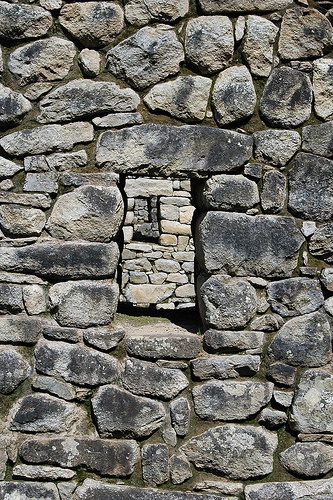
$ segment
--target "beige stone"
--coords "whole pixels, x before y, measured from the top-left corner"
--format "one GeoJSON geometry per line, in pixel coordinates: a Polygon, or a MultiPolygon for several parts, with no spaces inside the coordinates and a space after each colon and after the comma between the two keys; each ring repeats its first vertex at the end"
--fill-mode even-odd
{"type": "Polygon", "coordinates": [[[169,298],[173,293],[175,289],[175,284],[156,285],[150,284],[135,285],[129,284],[124,292],[125,298],[130,302],[134,304],[154,304],[159,303],[169,298]]]}
{"type": "Polygon", "coordinates": [[[191,224],[192,222],[192,220],[195,209],[193,206],[187,206],[183,207],[180,207],[179,212],[179,222],[183,224],[191,224]]]}
{"type": "Polygon", "coordinates": [[[191,226],[189,225],[182,224],[178,222],[170,221],[164,220],[166,221],[161,221],[161,226],[162,232],[168,233],[176,235],[185,235],[191,236],[192,232],[191,231],[191,226]]]}
{"type": "Polygon", "coordinates": [[[176,246],[177,244],[177,236],[169,234],[161,234],[159,241],[161,245],[170,246],[176,246]]]}

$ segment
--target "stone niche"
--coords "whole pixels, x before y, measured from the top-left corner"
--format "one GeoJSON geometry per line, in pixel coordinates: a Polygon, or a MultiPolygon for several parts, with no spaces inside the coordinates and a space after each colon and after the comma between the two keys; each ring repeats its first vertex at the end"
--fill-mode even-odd
{"type": "Polygon", "coordinates": [[[194,212],[191,195],[191,185],[190,180],[140,177],[126,177],[125,192],[127,199],[127,210],[123,227],[124,243],[121,261],[122,274],[120,302],[138,307],[145,307],[154,306],[158,309],[173,309],[190,308],[195,306],[194,270],[194,244],[191,225],[194,212]]]}

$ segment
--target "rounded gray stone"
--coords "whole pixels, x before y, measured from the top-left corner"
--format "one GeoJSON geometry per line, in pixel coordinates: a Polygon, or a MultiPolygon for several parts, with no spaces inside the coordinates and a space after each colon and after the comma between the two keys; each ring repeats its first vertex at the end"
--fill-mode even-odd
{"type": "Polygon", "coordinates": [[[21,3],[12,3],[1,1],[0,4],[0,38],[8,41],[38,38],[46,34],[52,25],[52,17],[49,12],[36,5],[29,5],[21,3]]]}
{"type": "Polygon", "coordinates": [[[242,52],[249,67],[252,75],[263,77],[268,77],[270,74],[274,60],[273,50],[275,41],[279,30],[277,26],[266,18],[253,15],[247,16],[244,43],[242,48],[242,52]]]}
{"type": "Polygon", "coordinates": [[[324,444],[319,442],[317,443],[307,443],[296,443],[280,454],[280,462],[285,469],[298,476],[301,476],[309,478],[316,478],[325,475],[333,469],[333,447],[324,444]]]}
{"type": "Polygon", "coordinates": [[[23,358],[21,354],[13,348],[9,347],[2,347],[0,350],[0,394],[8,394],[14,391],[29,375],[31,370],[30,366],[27,361],[23,358]]]}
{"type": "Polygon", "coordinates": [[[153,21],[172,23],[183,17],[188,13],[189,7],[189,0],[168,0],[161,2],[158,0],[128,0],[125,4],[125,15],[128,22],[136,26],[143,26],[153,21]]]}

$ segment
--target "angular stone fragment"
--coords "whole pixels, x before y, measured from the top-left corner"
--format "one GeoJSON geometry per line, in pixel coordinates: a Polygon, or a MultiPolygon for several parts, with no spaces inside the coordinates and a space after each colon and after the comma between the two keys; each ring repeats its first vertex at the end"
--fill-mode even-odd
{"type": "Polygon", "coordinates": [[[333,92],[333,85],[331,76],[333,69],[333,59],[325,58],[314,61],[313,66],[313,81],[314,103],[315,112],[317,116],[325,120],[330,120],[333,115],[333,106],[332,102],[333,92]]]}
{"type": "Polygon", "coordinates": [[[37,498],[41,500],[43,499],[52,500],[60,500],[56,484],[45,482],[44,483],[38,482],[17,482],[13,481],[5,482],[5,481],[0,483],[0,497],[5,498],[10,498],[20,500],[36,500],[37,498]]]}
{"type": "Polygon", "coordinates": [[[258,413],[271,399],[274,385],[270,382],[246,381],[230,381],[215,381],[207,382],[195,387],[192,391],[194,402],[195,410],[199,417],[210,421],[221,420],[227,421],[238,420],[244,420],[258,413]]]}
{"type": "MultiPolygon", "coordinates": [[[[273,165],[280,166],[285,166],[301,147],[301,138],[298,132],[289,130],[277,130],[271,129],[256,132],[253,134],[255,143],[255,158],[260,161],[272,163],[273,165]]],[[[304,137],[304,131],[309,127],[304,127],[303,132],[304,137]]]]}
{"type": "Polygon", "coordinates": [[[121,42],[110,50],[107,55],[107,68],[113,75],[126,80],[137,89],[141,90],[179,72],[179,65],[183,61],[184,57],[183,47],[177,38],[175,33],[169,26],[160,24],[156,27],[146,27],[142,28],[133,35],[121,42]]]}
{"type": "MultiPolygon", "coordinates": [[[[37,120],[42,123],[65,122],[94,116],[101,113],[112,112],[124,112],[136,110],[141,98],[130,88],[121,88],[113,82],[96,81],[84,79],[76,79],[50,92],[39,104],[41,113],[37,120]]],[[[81,5],[88,5],[86,3],[81,5]]]]}
{"type": "Polygon", "coordinates": [[[57,283],[50,288],[49,295],[51,306],[53,308],[55,317],[61,326],[71,326],[84,328],[92,326],[103,325],[110,323],[116,310],[118,304],[119,290],[118,285],[114,282],[104,282],[83,280],[81,281],[70,281],[62,283],[57,283]]]}
{"type": "Polygon", "coordinates": [[[210,276],[205,282],[203,277],[198,281],[199,289],[199,307],[203,321],[208,325],[220,329],[235,329],[245,326],[255,314],[257,309],[257,302],[255,289],[250,283],[245,280],[222,275],[210,276]]]}
{"type": "Polygon", "coordinates": [[[143,118],[140,113],[136,112],[137,113],[123,113],[111,114],[101,117],[93,118],[92,122],[93,122],[94,126],[98,128],[119,128],[132,125],[137,125],[143,123],[143,118]]]}
{"type": "Polygon", "coordinates": [[[320,443],[296,443],[286,450],[280,453],[280,462],[283,466],[286,469],[292,473],[302,477],[316,478],[326,474],[333,469],[333,447],[320,443]]]}
{"type": "Polygon", "coordinates": [[[28,192],[38,192],[52,194],[56,194],[58,191],[58,174],[54,172],[43,172],[39,173],[27,173],[25,179],[23,187],[23,191],[28,192]]]}
{"type": "Polygon", "coordinates": [[[295,159],[294,165],[289,174],[289,208],[295,213],[305,219],[322,221],[326,220],[330,220],[333,214],[333,161],[325,159],[321,157],[306,153],[299,153],[295,159]]]}
{"type": "Polygon", "coordinates": [[[39,38],[47,33],[52,24],[52,17],[49,12],[38,6],[34,5],[29,5],[21,3],[12,3],[1,1],[0,4],[0,38],[8,41],[19,40],[23,40],[31,38],[39,38]]]}
{"type": "Polygon", "coordinates": [[[279,384],[287,386],[291,386],[294,384],[296,377],[296,368],[288,365],[281,362],[277,362],[269,365],[267,372],[268,378],[279,384]]]}
{"type": "Polygon", "coordinates": [[[239,214],[219,212],[209,212],[198,221],[196,236],[196,252],[199,262],[209,272],[221,272],[238,276],[285,277],[290,276],[297,265],[298,257],[298,251],[304,239],[293,218],[284,216],[261,215],[254,217],[243,214],[239,214]]]}
{"type": "MultiPolygon", "coordinates": [[[[30,101],[21,94],[10,89],[10,88],[0,84],[0,125],[5,128],[19,123],[26,113],[28,113],[32,108],[30,101]]],[[[5,3],[0,1],[0,17],[1,15],[1,3],[5,3]]],[[[0,21],[1,24],[1,18],[0,21]]]]}
{"type": "Polygon", "coordinates": [[[238,482],[231,481],[225,480],[210,480],[206,479],[199,482],[194,485],[194,491],[205,491],[209,492],[214,491],[227,495],[238,495],[243,493],[244,488],[242,483],[238,482]]]}
{"type": "Polygon", "coordinates": [[[0,314],[12,313],[16,313],[21,312],[24,308],[23,304],[22,291],[22,287],[18,285],[14,284],[0,283],[0,314]]]}
{"type": "Polygon", "coordinates": [[[284,317],[301,315],[310,313],[320,308],[324,302],[324,298],[318,281],[308,278],[303,277],[301,278],[293,278],[270,283],[267,288],[268,295],[268,299],[274,312],[279,314],[284,317]]]}
{"type": "Polygon", "coordinates": [[[260,111],[266,123],[276,127],[297,127],[309,118],[311,114],[312,98],[312,87],[309,77],[298,70],[283,66],[273,70],[265,86],[260,102],[260,111]]]}
{"type": "Polygon", "coordinates": [[[8,271],[25,272],[48,278],[55,280],[91,278],[95,279],[113,276],[117,267],[119,258],[119,249],[117,243],[111,242],[107,244],[82,242],[61,242],[48,240],[44,242],[16,248],[0,248],[0,269],[4,269],[8,271]]]}
{"type": "Polygon", "coordinates": [[[32,387],[43,392],[46,392],[50,394],[58,397],[67,401],[72,401],[76,396],[76,392],[74,387],[60,380],[54,379],[56,378],[40,375],[39,375],[32,381],[32,387]]]}
{"type": "Polygon", "coordinates": [[[261,77],[269,77],[274,59],[273,52],[273,48],[279,29],[269,20],[259,16],[251,15],[246,19],[246,29],[243,48],[242,51],[248,65],[252,74],[261,77]]]}
{"type": "Polygon", "coordinates": [[[277,213],[281,211],[284,207],[287,195],[287,180],[284,174],[278,171],[274,170],[268,170],[263,177],[263,181],[261,195],[261,205],[264,212],[277,213]]]}
{"type": "Polygon", "coordinates": [[[191,364],[192,370],[194,377],[200,380],[236,378],[242,376],[249,376],[254,374],[259,371],[260,365],[260,356],[244,355],[231,355],[229,356],[213,356],[205,358],[198,358],[192,361],[191,364]]]}
{"type": "Polygon", "coordinates": [[[283,361],[294,366],[307,366],[312,367],[326,365],[331,359],[332,355],[331,344],[332,340],[330,326],[326,316],[320,312],[316,312],[291,319],[284,324],[275,337],[269,348],[269,352],[273,359],[277,361],[283,361]]]}
{"type": "Polygon", "coordinates": [[[152,88],[144,98],[145,104],[153,111],[161,111],[169,114],[174,117],[186,122],[193,123],[201,121],[205,118],[207,105],[210,92],[210,88],[212,83],[210,79],[199,76],[190,76],[181,76],[174,80],[164,83],[158,84],[152,88]]]}
{"type": "Polygon", "coordinates": [[[333,422],[332,418],[333,406],[333,378],[332,373],[322,370],[311,369],[304,372],[299,383],[293,403],[290,418],[290,424],[294,430],[300,432],[308,434],[315,433],[333,433],[333,422]]]}
{"type": "Polygon", "coordinates": [[[199,0],[199,4],[205,13],[212,13],[216,14],[221,13],[248,12],[262,11],[263,12],[278,10],[283,9],[289,6],[290,2],[289,0],[199,0]]]}
{"type": "Polygon", "coordinates": [[[279,54],[283,60],[303,59],[322,56],[333,44],[333,29],[328,19],[316,9],[304,9],[297,7],[292,9],[288,9],[283,17],[281,27],[279,42],[279,54]]]}
{"type": "Polygon", "coordinates": [[[151,124],[147,124],[101,134],[97,146],[96,158],[98,166],[107,167],[118,173],[128,173],[142,174],[154,172],[154,176],[195,176],[205,173],[232,172],[248,161],[252,154],[252,137],[232,131],[208,127],[186,125],[181,127],[151,124]]]}
{"type": "Polygon", "coordinates": [[[81,467],[88,471],[95,472],[102,475],[121,477],[125,477],[131,475],[138,460],[139,456],[137,442],[130,440],[110,440],[76,437],[67,437],[63,438],[32,438],[24,441],[19,450],[20,455],[25,462],[36,464],[56,464],[62,467],[81,467]]]}
{"type": "Polygon", "coordinates": [[[206,331],[204,336],[205,348],[210,352],[225,352],[223,353],[242,351],[249,351],[261,352],[263,347],[264,339],[264,333],[259,331],[223,331],[210,329],[206,331]]]}
{"type": "Polygon", "coordinates": [[[97,77],[100,72],[101,57],[98,51],[93,50],[86,48],[80,52],[79,57],[79,63],[84,76],[91,78],[97,77]]]}
{"type": "Polygon", "coordinates": [[[0,316],[0,343],[7,343],[32,344],[36,343],[42,332],[45,323],[39,318],[33,318],[23,315],[18,315],[14,316],[0,316]]]}
{"type": "Polygon", "coordinates": [[[320,123],[315,125],[311,125],[303,127],[302,134],[303,143],[302,144],[302,149],[307,152],[327,157],[332,159],[333,153],[333,122],[330,121],[326,123],[320,123]]]}
{"type": "Polygon", "coordinates": [[[14,391],[19,385],[22,382],[29,376],[31,370],[30,366],[27,362],[18,351],[13,348],[9,347],[2,347],[0,350],[0,394],[8,394],[14,391]]]}
{"type": "Polygon", "coordinates": [[[169,477],[169,458],[168,449],[167,445],[163,444],[145,444],[142,449],[142,475],[144,482],[152,486],[160,485],[168,481],[169,477]]]}
{"type": "Polygon", "coordinates": [[[234,51],[234,43],[233,28],[231,20],[225,16],[200,16],[189,20],[187,24],[185,36],[185,47],[186,59],[188,63],[194,66],[203,74],[209,74],[220,71],[228,66],[231,62],[234,51]]]}
{"type": "Polygon", "coordinates": [[[61,26],[72,36],[83,45],[87,47],[100,47],[111,43],[124,27],[124,17],[122,8],[115,2],[94,1],[84,2],[85,3],[77,2],[66,4],[61,8],[59,20],[61,26]]]}
{"type": "Polygon", "coordinates": [[[118,373],[117,361],[111,356],[78,344],[71,344],[59,341],[55,342],[49,341],[40,341],[35,350],[36,368],[39,372],[56,377],[61,377],[68,382],[80,385],[95,386],[110,383],[115,379],[118,373]]]}
{"type": "Polygon", "coordinates": [[[0,208],[0,228],[10,236],[18,237],[39,236],[45,226],[46,218],[44,213],[42,210],[33,208],[26,208],[16,205],[2,205],[0,208]]]}
{"type": "Polygon", "coordinates": [[[177,435],[183,437],[186,435],[189,429],[190,421],[190,414],[191,412],[189,403],[186,397],[180,397],[170,403],[170,414],[172,425],[177,435]]]}
{"type": "Polygon", "coordinates": [[[269,429],[277,429],[285,425],[288,419],[287,415],[284,411],[276,410],[269,408],[264,408],[261,412],[258,419],[258,423],[259,423],[269,429]]]}
{"type": "Polygon", "coordinates": [[[129,284],[123,292],[127,302],[137,305],[141,305],[158,304],[164,301],[173,295],[176,285],[174,284],[164,284],[160,285],[148,284],[141,284],[137,285],[133,284],[129,284]]]}
{"type": "Polygon", "coordinates": [[[31,129],[25,129],[5,136],[0,139],[0,146],[10,155],[22,157],[31,154],[50,153],[56,151],[67,151],[72,149],[75,144],[89,142],[93,140],[93,128],[91,124],[83,122],[70,123],[72,124],[60,125],[56,124],[43,126],[31,129]]]}
{"type": "Polygon", "coordinates": [[[332,244],[333,240],[333,223],[328,223],[330,224],[325,224],[320,227],[316,229],[313,235],[310,240],[309,249],[311,254],[318,258],[322,259],[330,263],[333,262],[332,256],[333,254],[333,248],[332,244]]]}
{"type": "Polygon", "coordinates": [[[253,207],[259,203],[259,195],[257,186],[255,182],[242,175],[221,174],[213,176],[206,180],[197,191],[196,195],[202,208],[212,210],[235,211],[244,211],[253,207]]]}
{"type": "Polygon", "coordinates": [[[14,175],[18,172],[24,169],[22,166],[12,161],[2,157],[0,157],[0,178],[12,177],[14,175]]]}
{"type": "Polygon", "coordinates": [[[22,432],[65,432],[71,427],[75,420],[81,416],[77,406],[75,404],[66,402],[62,400],[46,394],[33,394],[23,398],[17,402],[13,408],[10,429],[22,432]]]}
{"type": "Polygon", "coordinates": [[[62,38],[56,37],[43,39],[30,43],[13,51],[9,57],[8,68],[18,80],[20,85],[42,81],[54,81],[63,79],[69,72],[72,66],[74,57],[76,53],[75,47],[73,43],[62,38]]]}
{"type": "Polygon", "coordinates": [[[125,361],[125,369],[122,378],[123,384],[125,388],[135,394],[144,396],[155,397],[167,400],[174,398],[180,392],[187,387],[189,383],[187,377],[179,370],[171,369],[160,367],[153,363],[132,358],[125,361]]]}
{"type": "Polygon", "coordinates": [[[91,346],[104,351],[108,351],[116,347],[123,338],[125,333],[123,329],[118,329],[112,330],[106,327],[104,328],[94,328],[86,329],[83,334],[84,339],[87,344],[91,346]]]}
{"type": "Polygon", "coordinates": [[[161,3],[159,0],[128,0],[125,5],[125,14],[127,21],[131,24],[138,26],[143,26],[147,24],[151,21],[168,22],[174,22],[183,17],[188,13],[189,7],[189,0],[168,0],[161,3]]]}
{"type": "Polygon", "coordinates": [[[212,106],[216,122],[221,126],[230,125],[249,118],[254,112],[256,104],[256,94],[251,75],[246,66],[234,66],[223,71],[219,74],[214,86],[212,96],[212,106]]]}
{"type": "Polygon", "coordinates": [[[100,388],[92,400],[92,405],[93,411],[97,424],[97,428],[101,436],[106,437],[117,437],[121,436],[139,438],[149,436],[162,425],[165,417],[165,411],[162,403],[143,397],[136,396],[125,390],[115,386],[110,385],[100,388]]]}
{"type": "Polygon", "coordinates": [[[245,487],[245,500],[262,500],[267,498],[271,498],[297,500],[303,500],[307,498],[328,499],[333,495],[333,479],[325,479],[327,480],[307,481],[277,482],[269,482],[265,484],[249,485],[245,487]]]}
{"type": "Polygon", "coordinates": [[[60,468],[56,467],[46,466],[34,466],[22,464],[18,464],[13,469],[13,478],[23,478],[41,480],[66,480],[71,479],[75,476],[75,472],[73,470],[60,468]]]}
{"type": "Polygon", "coordinates": [[[172,484],[181,484],[193,476],[190,464],[183,452],[179,451],[170,457],[170,472],[171,480],[172,484]]]}
{"type": "Polygon", "coordinates": [[[257,426],[228,424],[223,426],[212,428],[200,435],[193,438],[184,444],[181,449],[190,461],[194,463],[196,467],[222,475],[232,479],[246,479],[263,476],[269,474],[273,469],[273,455],[278,443],[276,435],[257,426]]]}
{"type": "Polygon", "coordinates": [[[108,187],[84,185],[69,193],[63,194],[57,199],[47,223],[46,228],[51,235],[56,238],[70,240],[81,239],[92,241],[109,242],[118,232],[123,219],[124,209],[124,205],[121,193],[117,187],[108,187]]]}

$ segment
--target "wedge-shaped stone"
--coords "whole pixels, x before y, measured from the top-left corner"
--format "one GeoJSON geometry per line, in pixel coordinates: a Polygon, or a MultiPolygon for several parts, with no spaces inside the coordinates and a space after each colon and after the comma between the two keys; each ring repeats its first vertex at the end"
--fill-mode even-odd
{"type": "Polygon", "coordinates": [[[158,0],[128,0],[125,5],[125,14],[127,21],[131,24],[138,26],[142,26],[147,24],[151,21],[173,22],[186,15],[189,9],[189,0],[168,0],[162,3],[158,0]]]}
{"type": "Polygon", "coordinates": [[[37,342],[38,339],[41,335],[46,322],[39,318],[35,318],[24,315],[15,315],[11,316],[0,316],[0,343],[7,343],[32,344],[37,342]]]}
{"type": "Polygon", "coordinates": [[[192,370],[194,377],[200,380],[236,378],[242,376],[246,376],[253,375],[260,370],[260,356],[244,355],[235,355],[225,356],[214,356],[203,358],[198,358],[192,361],[191,364],[192,370]]]}
{"type": "MultiPolygon", "coordinates": [[[[31,103],[21,94],[10,89],[10,88],[0,84],[0,125],[6,127],[14,125],[20,122],[24,115],[32,109],[31,103]]],[[[1,3],[4,2],[0,2],[0,16],[1,14],[1,3]]]]}
{"type": "Polygon", "coordinates": [[[273,433],[256,426],[247,426],[228,424],[223,426],[210,429],[202,434],[191,439],[182,446],[181,449],[190,461],[194,463],[197,468],[218,473],[232,479],[246,479],[264,476],[273,471],[273,455],[276,449],[278,443],[277,436],[273,433]]]}
{"type": "Polygon", "coordinates": [[[161,358],[168,359],[193,359],[201,352],[201,339],[199,335],[183,332],[177,332],[177,327],[171,336],[168,330],[163,333],[164,325],[161,324],[158,331],[145,332],[144,329],[139,328],[126,336],[126,349],[128,354],[132,356],[136,356],[149,359],[157,359],[161,358]]]}
{"type": "Polygon", "coordinates": [[[111,242],[107,244],[82,242],[61,242],[52,240],[34,244],[23,247],[11,248],[0,248],[0,269],[11,271],[29,273],[46,278],[50,278],[54,280],[92,278],[96,279],[113,276],[117,267],[119,258],[119,249],[117,243],[111,242]]]}
{"type": "Polygon", "coordinates": [[[12,177],[14,175],[18,172],[22,170],[23,170],[23,166],[20,165],[12,161],[2,157],[0,157],[0,178],[12,177]]]}
{"type": "Polygon", "coordinates": [[[42,341],[37,344],[35,351],[36,368],[39,372],[57,377],[61,377],[68,382],[85,386],[95,386],[110,383],[115,379],[118,373],[118,367],[116,359],[109,355],[78,344],[71,344],[59,341],[54,342],[50,341],[42,341]]]}
{"type": "Polygon", "coordinates": [[[268,296],[268,301],[271,305],[273,311],[284,317],[296,316],[310,313],[318,309],[324,304],[324,300],[319,281],[308,278],[303,277],[299,278],[293,278],[285,280],[276,281],[269,284],[267,288],[268,296]]]}
{"type": "Polygon", "coordinates": [[[12,3],[1,1],[0,4],[0,38],[10,41],[17,40],[22,40],[41,37],[47,33],[52,24],[52,17],[50,13],[37,5],[29,5],[21,3],[12,3]]]}
{"type": "Polygon", "coordinates": [[[322,476],[326,474],[333,469],[333,447],[324,444],[319,442],[317,443],[307,443],[296,443],[286,450],[280,453],[280,462],[285,469],[296,475],[304,477],[314,478],[322,476]]]}
{"type": "Polygon", "coordinates": [[[283,9],[290,5],[290,0],[199,0],[199,4],[205,13],[221,13],[254,12],[262,11],[263,12],[276,10],[283,9]]]}
{"type": "Polygon", "coordinates": [[[92,400],[92,405],[93,411],[97,424],[97,429],[102,437],[132,437],[137,438],[146,437],[150,435],[163,424],[165,416],[165,411],[162,403],[153,400],[148,398],[136,396],[125,390],[115,386],[109,385],[99,389],[92,400]]]}
{"type": "Polygon", "coordinates": [[[60,498],[56,484],[45,482],[44,483],[38,482],[18,482],[12,481],[6,482],[0,482],[0,497],[4,498],[8,498],[30,500],[42,499],[53,500],[60,500],[60,498]]]}
{"type": "Polygon", "coordinates": [[[19,352],[10,347],[2,347],[0,350],[0,394],[8,394],[14,391],[19,385],[22,382],[29,376],[31,370],[30,366],[27,362],[22,356],[19,352]]]}
{"type": "Polygon", "coordinates": [[[19,450],[20,457],[26,462],[36,464],[54,464],[64,467],[81,467],[88,471],[95,472],[102,475],[125,477],[132,474],[139,457],[138,447],[136,442],[131,440],[108,440],[78,437],[68,437],[66,438],[34,438],[24,441],[19,450]]]}
{"type": "Polygon", "coordinates": [[[333,68],[333,59],[329,58],[321,58],[313,62],[313,83],[314,101],[315,113],[321,118],[325,120],[331,120],[333,115],[333,107],[332,103],[333,89],[332,79],[331,76],[333,68]]]}
{"type": "Polygon", "coordinates": [[[74,80],[64,85],[49,93],[40,103],[40,109],[41,113],[37,119],[42,123],[65,122],[83,118],[92,117],[96,115],[108,112],[122,112],[135,111],[140,101],[140,97],[131,88],[120,88],[116,83],[81,79],[83,80],[74,80]]]}
{"type": "Polygon", "coordinates": [[[131,173],[140,174],[154,172],[154,176],[165,176],[172,175],[192,177],[205,173],[214,173],[231,172],[237,169],[249,160],[252,155],[252,137],[232,131],[200,126],[187,126],[177,127],[164,125],[148,124],[101,134],[97,146],[96,160],[99,166],[107,167],[116,172],[127,174],[131,173]]]}
{"type": "MultiPolygon", "coordinates": [[[[288,162],[301,147],[301,138],[298,132],[290,130],[279,130],[269,129],[267,130],[259,131],[254,133],[255,149],[255,159],[256,159],[262,162],[268,162],[278,166],[285,166],[288,162]]],[[[310,127],[304,127],[303,134],[305,130],[310,127]]]]}
{"type": "Polygon", "coordinates": [[[48,153],[56,151],[67,151],[72,149],[75,144],[89,142],[93,140],[93,128],[91,124],[83,122],[77,122],[65,125],[46,125],[36,128],[19,131],[5,136],[0,139],[0,146],[10,155],[22,157],[26,155],[35,154],[48,153]]]}
{"type": "Polygon", "coordinates": [[[265,484],[249,485],[245,487],[245,500],[262,500],[268,498],[275,498],[287,500],[304,500],[308,498],[315,499],[325,499],[329,500],[333,495],[333,479],[325,479],[327,480],[307,481],[279,482],[275,483],[271,482],[265,484]]]}
{"type": "Polygon", "coordinates": [[[244,420],[258,413],[271,400],[274,384],[270,382],[246,381],[230,381],[212,381],[196,386],[192,391],[194,401],[195,411],[201,418],[212,421],[219,420],[229,421],[238,420],[244,420]]]}
{"type": "Polygon", "coordinates": [[[254,217],[243,214],[239,214],[219,212],[209,212],[198,221],[196,235],[196,253],[200,263],[208,272],[218,272],[240,276],[254,275],[264,277],[289,277],[297,266],[298,256],[298,251],[304,239],[293,218],[284,216],[261,215],[254,217]]]}

